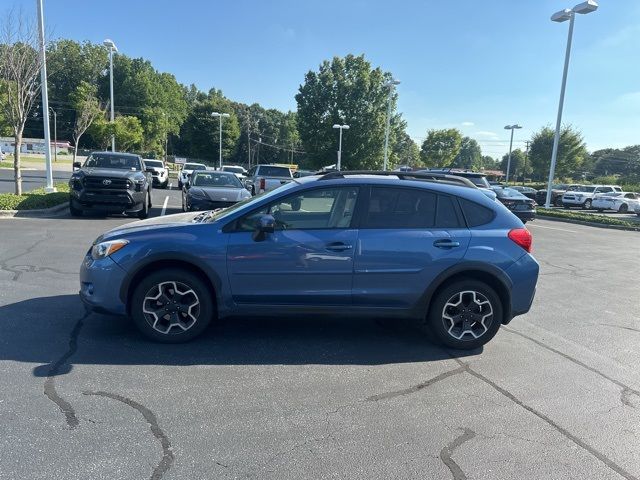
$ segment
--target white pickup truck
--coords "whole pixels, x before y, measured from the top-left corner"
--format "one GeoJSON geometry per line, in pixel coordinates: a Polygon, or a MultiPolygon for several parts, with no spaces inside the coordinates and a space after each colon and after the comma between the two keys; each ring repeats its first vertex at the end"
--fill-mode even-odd
{"type": "Polygon", "coordinates": [[[562,197],[562,203],[564,208],[568,209],[572,207],[580,207],[583,209],[591,209],[592,205],[593,199],[601,195],[616,192],[622,192],[622,187],[611,185],[582,185],[571,191],[567,191],[562,197]]]}
{"type": "Polygon", "coordinates": [[[250,191],[253,196],[267,191],[273,190],[283,185],[292,181],[293,177],[290,169],[286,166],[272,165],[256,165],[250,169],[245,180],[245,187],[250,191]]]}

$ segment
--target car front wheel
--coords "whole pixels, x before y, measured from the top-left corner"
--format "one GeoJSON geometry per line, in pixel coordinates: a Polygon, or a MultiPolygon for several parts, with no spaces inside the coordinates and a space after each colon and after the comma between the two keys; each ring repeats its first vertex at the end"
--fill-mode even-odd
{"type": "Polygon", "coordinates": [[[627,213],[628,211],[628,205],[626,204],[622,204],[619,208],[618,212],[621,213],[627,213]]]}
{"type": "Polygon", "coordinates": [[[457,349],[475,349],[485,344],[495,336],[503,320],[503,311],[500,299],[494,290],[483,282],[472,280],[465,280],[453,283],[440,290],[432,301],[426,320],[426,324],[434,335],[446,346],[457,349]]]}
{"type": "Polygon", "coordinates": [[[179,269],[164,269],[147,276],[136,288],[132,297],[130,310],[132,319],[137,327],[144,335],[153,340],[165,343],[179,343],[189,341],[202,333],[211,323],[213,312],[212,294],[204,282],[196,275],[188,271],[179,269]]]}
{"type": "Polygon", "coordinates": [[[79,217],[83,215],[83,211],[81,208],[77,208],[73,199],[69,199],[69,210],[71,215],[75,217],[79,217]]]}
{"type": "Polygon", "coordinates": [[[591,209],[592,205],[592,201],[589,199],[587,199],[584,203],[582,207],[584,210],[588,210],[591,209]]]}
{"type": "Polygon", "coordinates": [[[137,215],[139,219],[144,219],[148,218],[149,213],[149,209],[151,202],[150,198],[150,194],[148,191],[147,194],[143,203],[142,209],[138,212],[138,215],[137,215]]]}

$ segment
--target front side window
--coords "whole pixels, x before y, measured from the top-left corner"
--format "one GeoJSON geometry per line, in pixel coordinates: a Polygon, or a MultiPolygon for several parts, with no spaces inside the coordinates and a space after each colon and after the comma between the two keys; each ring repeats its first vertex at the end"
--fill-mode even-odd
{"type": "Polygon", "coordinates": [[[274,202],[239,219],[236,223],[235,231],[251,231],[255,228],[256,220],[260,215],[269,214],[275,218],[277,230],[306,229],[332,229],[349,228],[355,209],[358,192],[358,187],[339,187],[335,188],[316,189],[294,194],[274,202]]]}

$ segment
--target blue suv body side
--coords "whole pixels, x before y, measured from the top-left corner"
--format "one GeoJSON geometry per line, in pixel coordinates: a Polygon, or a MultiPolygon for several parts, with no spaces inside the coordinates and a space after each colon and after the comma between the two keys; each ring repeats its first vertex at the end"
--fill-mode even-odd
{"type": "Polygon", "coordinates": [[[538,274],[538,264],[532,256],[508,237],[509,230],[523,228],[523,224],[502,205],[489,199],[477,189],[446,184],[368,176],[321,180],[316,177],[307,177],[227,210],[209,223],[194,223],[194,213],[172,215],[135,222],[107,232],[95,242],[125,238],[129,244],[104,259],[93,259],[89,250],[82,264],[80,275],[82,299],[88,307],[105,313],[128,314],[132,292],[145,275],[164,267],[188,268],[209,284],[217,316],[328,312],[336,314],[357,313],[422,317],[440,286],[452,278],[464,276],[488,280],[500,296],[504,312],[503,324],[528,311],[533,300],[538,274]],[[356,215],[348,228],[274,231],[265,242],[254,242],[251,232],[233,232],[228,228],[234,221],[281,198],[313,188],[344,187],[360,187],[356,210],[368,201],[363,191],[370,188],[389,185],[420,189],[473,202],[493,211],[493,219],[481,226],[425,229],[359,228],[360,217],[356,215]],[[346,250],[326,252],[327,245],[346,245],[346,250]],[[449,242],[457,248],[442,248],[433,246],[439,242],[449,242]]]}

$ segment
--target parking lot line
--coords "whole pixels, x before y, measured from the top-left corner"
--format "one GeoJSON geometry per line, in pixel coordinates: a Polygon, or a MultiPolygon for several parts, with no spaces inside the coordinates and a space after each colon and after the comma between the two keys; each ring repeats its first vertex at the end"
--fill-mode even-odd
{"type": "Polygon", "coordinates": [[[171,190],[173,186],[172,182],[171,184],[170,182],[168,186],[170,190],[171,190]]]}
{"type": "Polygon", "coordinates": [[[165,198],[161,212],[160,216],[164,216],[166,211],[167,206],[169,198],[168,194],[165,198]]]}
{"type": "Polygon", "coordinates": [[[578,233],[578,232],[571,230],[553,227],[538,225],[540,224],[529,224],[531,225],[527,225],[527,227],[532,226],[540,228],[555,230],[567,232],[572,233],[578,233]]]}

